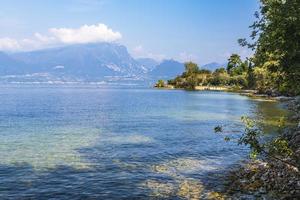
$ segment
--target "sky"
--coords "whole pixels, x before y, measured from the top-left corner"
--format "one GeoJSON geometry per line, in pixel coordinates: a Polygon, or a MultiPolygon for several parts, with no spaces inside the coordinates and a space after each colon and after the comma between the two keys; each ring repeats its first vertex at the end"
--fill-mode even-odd
{"type": "Polygon", "coordinates": [[[78,43],[111,42],[119,43],[126,46],[133,57],[147,57],[159,60],[172,58],[181,61],[192,61],[202,64],[213,62],[224,63],[231,53],[237,53],[244,57],[249,56],[251,51],[241,47],[237,44],[237,39],[248,37],[251,31],[249,27],[254,19],[254,13],[259,7],[259,0],[41,0],[0,0],[0,51],[12,52],[19,51],[28,51],[78,43]]]}

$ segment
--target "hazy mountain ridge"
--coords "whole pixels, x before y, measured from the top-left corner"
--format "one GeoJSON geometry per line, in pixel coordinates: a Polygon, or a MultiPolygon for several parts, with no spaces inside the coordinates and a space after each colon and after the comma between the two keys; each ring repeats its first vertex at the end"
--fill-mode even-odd
{"type": "Polygon", "coordinates": [[[152,71],[156,66],[160,64],[161,63],[151,58],[137,58],[136,60],[141,66],[142,67],[148,72],[152,71]]]}
{"type": "Polygon", "coordinates": [[[94,43],[92,44],[80,44],[28,52],[21,52],[9,54],[0,52],[0,81],[13,82],[11,81],[22,82],[73,82],[108,81],[118,82],[123,81],[148,81],[160,79],[169,79],[181,74],[184,70],[184,64],[174,60],[164,60],[160,62],[150,58],[140,58],[134,59],[128,52],[126,47],[122,45],[114,43],[94,43]]]}
{"type": "Polygon", "coordinates": [[[226,68],[227,63],[219,64],[221,63],[214,62],[210,62],[212,63],[208,63],[200,67],[203,69],[207,69],[211,71],[214,71],[219,68],[224,67],[226,68]]]}
{"type": "Polygon", "coordinates": [[[172,60],[165,60],[163,61],[158,65],[149,73],[150,77],[154,77],[157,79],[169,79],[173,78],[178,75],[182,74],[182,73],[184,70],[184,64],[177,61],[170,59],[172,60]]]}
{"type": "Polygon", "coordinates": [[[25,63],[18,61],[13,58],[7,54],[3,52],[0,52],[0,73],[1,77],[3,75],[22,74],[24,74],[25,73],[24,68],[27,67],[25,63]]]}
{"type": "Polygon", "coordinates": [[[137,62],[131,57],[124,46],[116,44],[104,43],[100,43],[96,44],[74,45],[51,49],[29,52],[16,53],[11,55],[14,59],[31,66],[37,70],[36,72],[46,72],[60,75],[75,76],[83,78],[98,78],[102,79],[106,76],[130,76],[144,73],[137,62]]]}

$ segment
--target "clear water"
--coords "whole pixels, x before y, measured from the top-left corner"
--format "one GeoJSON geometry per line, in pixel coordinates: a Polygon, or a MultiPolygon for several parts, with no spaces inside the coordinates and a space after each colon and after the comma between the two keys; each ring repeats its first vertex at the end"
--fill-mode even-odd
{"type": "Polygon", "coordinates": [[[283,114],[276,103],[256,101],[236,94],[217,92],[193,92],[174,90],[98,88],[94,87],[17,87],[1,86],[0,94],[0,199],[107,199],[190,198],[194,195],[202,196],[202,191],[208,191],[218,186],[221,181],[219,177],[223,171],[245,158],[248,151],[245,147],[223,141],[223,137],[214,133],[213,128],[218,125],[226,125],[228,134],[234,137],[238,137],[242,129],[240,115],[278,117],[283,114]]]}

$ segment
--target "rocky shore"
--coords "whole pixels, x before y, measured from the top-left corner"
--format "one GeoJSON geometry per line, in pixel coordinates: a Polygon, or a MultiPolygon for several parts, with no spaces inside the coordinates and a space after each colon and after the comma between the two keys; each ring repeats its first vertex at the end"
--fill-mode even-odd
{"type": "Polygon", "coordinates": [[[252,160],[238,169],[230,172],[229,173],[226,179],[225,193],[233,199],[300,199],[300,122],[300,96],[290,99],[284,99],[288,109],[292,111],[291,120],[297,123],[295,127],[287,129],[284,135],[288,142],[290,147],[293,151],[293,155],[285,160],[293,164],[291,165],[287,164],[280,161],[269,158],[265,158],[262,160],[252,160]]]}

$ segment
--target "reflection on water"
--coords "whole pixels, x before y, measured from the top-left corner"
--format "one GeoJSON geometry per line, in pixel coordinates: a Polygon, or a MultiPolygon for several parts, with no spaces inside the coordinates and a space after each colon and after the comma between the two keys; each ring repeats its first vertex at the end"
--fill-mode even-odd
{"type": "Polygon", "coordinates": [[[207,188],[208,184],[212,189],[219,184],[218,176],[226,169],[247,156],[248,149],[243,146],[238,146],[234,143],[226,143],[220,135],[215,134],[213,128],[218,125],[228,125],[230,135],[237,138],[243,129],[242,125],[239,119],[243,115],[266,119],[271,121],[279,118],[286,113],[274,102],[254,101],[246,97],[235,94],[218,92],[195,92],[142,89],[108,89],[92,87],[44,88],[32,87],[20,88],[2,87],[0,93],[0,199],[12,198],[29,199],[48,199],[54,196],[59,199],[93,199],[174,198],[190,199],[207,198],[218,195],[215,191],[207,188]]]}
{"type": "Polygon", "coordinates": [[[283,110],[283,106],[274,101],[269,102],[265,101],[261,101],[257,103],[256,108],[254,112],[255,119],[257,120],[264,133],[274,133],[278,131],[278,127],[280,124],[280,122],[283,118],[288,126],[289,122],[287,121],[289,113],[288,110],[284,109],[283,110]]]}

